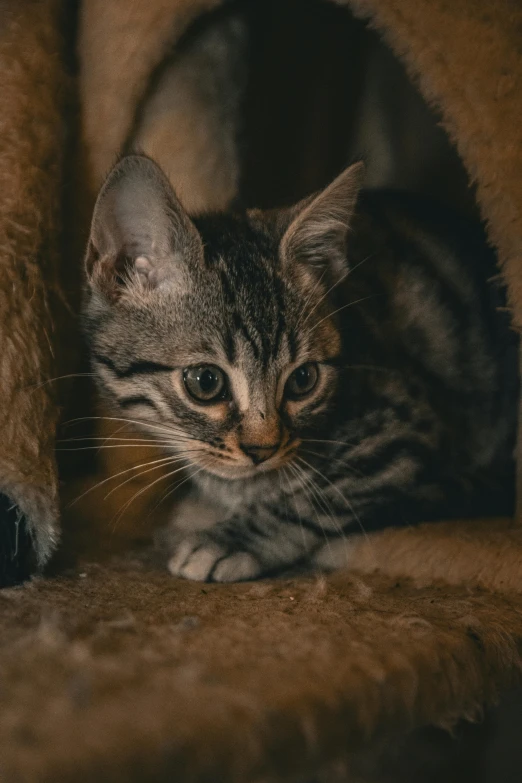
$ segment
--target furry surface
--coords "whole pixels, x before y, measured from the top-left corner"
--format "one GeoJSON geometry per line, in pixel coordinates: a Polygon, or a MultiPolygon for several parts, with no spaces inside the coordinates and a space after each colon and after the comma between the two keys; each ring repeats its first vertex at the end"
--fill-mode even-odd
{"type": "MultiPolygon", "coordinates": [[[[83,115],[83,136],[87,151],[89,184],[94,195],[125,143],[134,123],[136,110],[147,89],[152,72],[168,54],[190,25],[199,15],[216,7],[218,0],[160,0],[145,5],[137,0],[115,0],[109,4],[101,0],[88,0],[82,4],[79,52],[81,67],[80,91],[83,115]]],[[[227,203],[231,195],[231,183],[226,171],[229,163],[235,170],[237,163],[225,154],[221,161],[221,173],[214,167],[209,171],[200,173],[202,160],[214,161],[213,139],[205,135],[193,146],[187,140],[201,135],[201,129],[212,122],[212,116],[201,99],[193,71],[184,69],[185,83],[178,86],[182,93],[181,104],[171,109],[174,115],[182,114],[178,140],[174,144],[178,160],[177,171],[187,178],[185,188],[187,201],[200,208],[205,206],[204,197],[216,208],[219,204],[218,185],[224,186],[224,198],[221,204],[227,203]],[[200,190],[191,195],[190,175],[195,176],[200,190]],[[193,79],[194,92],[189,88],[193,79]]]]}
{"type": "MultiPolygon", "coordinates": [[[[0,490],[18,511],[35,540],[40,565],[47,560],[58,539],[57,477],[54,456],[54,436],[58,410],[49,380],[55,375],[58,344],[54,331],[52,314],[59,304],[57,253],[63,126],[64,67],[60,36],[62,5],[59,0],[5,2],[0,5],[0,72],[2,76],[2,111],[0,115],[0,344],[1,405],[0,410],[0,490]]],[[[10,549],[5,557],[14,555],[10,549]]]]}
{"type": "Polygon", "coordinates": [[[391,529],[369,537],[359,536],[351,542],[350,559],[357,571],[363,573],[381,572],[391,576],[400,577],[406,574],[424,586],[440,579],[449,584],[465,584],[471,589],[485,589],[500,593],[522,590],[521,551],[522,537],[520,528],[510,520],[485,520],[420,525],[415,528],[396,530],[391,529]]]}
{"type": "Polygon", "coordinates": [[[422,588],[381,575],[314,577],[220,587],[175,580],[145,558],[127,556],[104,564],[81,564],[73,573],[0,592],[2,699],[0,734],[2,781],[228,781],[308,781],[335,762],[340,776],[324,780],[354,781],[364,757],[374,757],[381,744],[425,724],[451,725],[461,716],[473,717],[500,692],[519,681],[522,634],[522,600],[517,594],[502,595],[440,585],[422,588]]]}

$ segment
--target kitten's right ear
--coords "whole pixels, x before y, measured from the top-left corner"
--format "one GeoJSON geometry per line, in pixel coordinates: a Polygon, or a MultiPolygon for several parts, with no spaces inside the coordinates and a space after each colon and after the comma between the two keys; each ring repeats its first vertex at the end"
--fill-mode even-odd
{"type": "Polygon", "coordinates": [[[335,279],[347,273],[347,236],[364,174],[364,164],[360,162],[352,165],[344,171],[324,190],[303,200],[293,207],[282,212],[282,217],[287,223],[286,230],[281,240],[281,252],[283,257],[291,257],[318,270],[329,269],[335,279]]]}
{"type": "Polygon", "coordinates": [[[167,178],[155,163],[145,156],[132,155],[122,159],[110,173],[98,196],[94,210],[85,264],[89,283],[112,300],[116,300],[126,285],[133,281],[148,288],[155,287],[165,280],[181,275],[187,261],[192,262],[202,254],[202,244],[197,230],[179,202],[167,178]]]}

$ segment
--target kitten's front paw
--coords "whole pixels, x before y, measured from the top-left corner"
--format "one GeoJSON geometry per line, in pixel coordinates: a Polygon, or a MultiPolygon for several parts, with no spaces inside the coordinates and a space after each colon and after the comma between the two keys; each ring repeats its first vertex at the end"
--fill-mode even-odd
{"type": "Polygon", "coordinates": [[[169,571],[174,575],[193,580],[200,581],[229,582],[248,580],[258,577],[261,571],[260,563],[250,554],[244,551],[229,551],[203,533],[185,538],[180,541],[168,564],[169,571]]]}

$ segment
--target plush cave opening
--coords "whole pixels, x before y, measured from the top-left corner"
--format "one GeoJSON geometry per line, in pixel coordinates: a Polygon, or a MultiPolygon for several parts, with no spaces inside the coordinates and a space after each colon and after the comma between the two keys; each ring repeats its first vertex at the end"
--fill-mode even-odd
{"type": "MultiPolygon", "coordinates": [[[[351,163],[363,159],[366,169],[365,187],[404,189],[428,195],[469,217],[480,218],[475,193],[464,166],[441,123],[440,114],[426,103],[401,62],[377,33],[352,13],[349,5],[320,0],[230,0],[198,18],[159,63],[136,106],[135,120],[123,151],[140,150],[139,127],[168,69],[177,69],[182,79],[176,83],[189,97],[180,109],[192,114],[193,129],[203,130],[219,163],[231,146],[240,165],[235,200],[243,207],[272,208],[290,204],[322,188],[351,163]],[[220,39],[226,47],[237,47],[231,68],[223,78],[211,73],[222,56],[219,51],[220,39]],[[227,108],[234,90],[238,93],[236,122],[227,127],[227,108]],[[240,36],[228,34],[236,21],[240,27],[240,36]]],[[[67,438],[93,436],[96,425],[88,416],[97,413],[89,383],[79,379],[63,420],[83,419],[81,424],[69,425],[62,435],[67,438]]],[[[71,487],[77,478],[98,472],[99,454],[86,448],[75,453],[58,452],[62,480],[71,487]]],[[[167,122],[167,132],[172,134],[174,154],[181,160],[195,155],[193,135],[167,122]]],[[[204,170],[206,151],[202,149],[189,176],[204,170]]],[[[81,370],[90,370],[86,358],[81,370]]]]}
{"type": "Polygon", "coordinates": [[[225,24],[235,15],[244,25],[247,41],[241,76],[244,80],[237,137],[241,168],[240,197],[243,206],[269,208],[291,203],[325,186],[345,167],[362,158],[366,166],[366,186],[406,189],[429,195],[464,213],[478,217],[474,193],[462,162],[440,123],[440,115],[427,104],[399,61],[376,31],[353,15],[349,7],[322,0],[240,0],[219,6],[218,10],[200,18],[188,32],[187,38],[203,35],[211,27],[225,24]]]}

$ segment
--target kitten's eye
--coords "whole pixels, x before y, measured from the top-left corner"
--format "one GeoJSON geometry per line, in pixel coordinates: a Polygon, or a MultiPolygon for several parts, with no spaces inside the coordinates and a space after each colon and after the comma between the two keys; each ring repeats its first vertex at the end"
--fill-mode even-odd
{"type": "Polygon", "coordinates": [[[183,373],[184,384],[189,394],[194,400],[204,403],[216,402],[225,398],[227,391],[226,375],[218,367],[211,365],[203,365],[199,366],[186,368],[183,373]]]}
{"type": "Polygon", "coordinates": [[[316,386],[319,375],[319,370],[316,363],[309,362],[302,365],[292,372],[286,383],[285,390],[286,396],[291,399],[297,399],[308,395],[316,386]]]}

